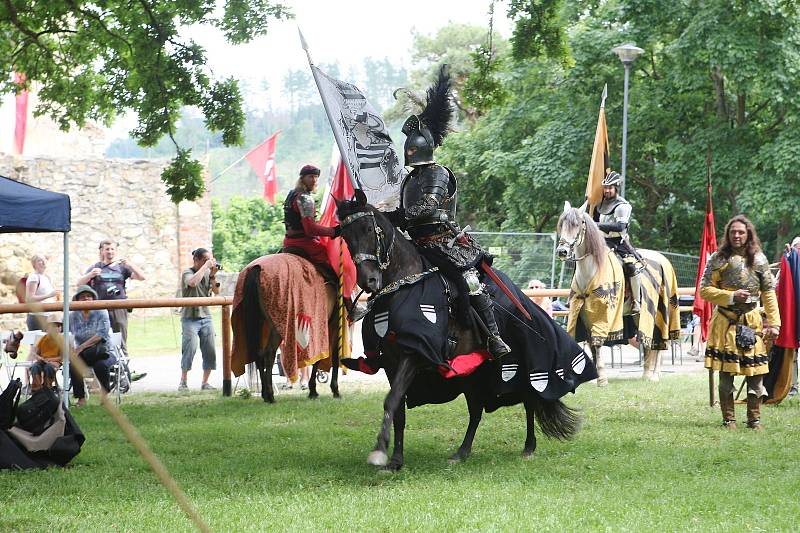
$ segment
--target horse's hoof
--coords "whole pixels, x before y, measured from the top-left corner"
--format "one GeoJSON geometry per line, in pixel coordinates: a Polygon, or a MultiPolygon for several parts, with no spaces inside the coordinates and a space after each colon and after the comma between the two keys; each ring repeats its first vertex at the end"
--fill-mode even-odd
{"type": "Polygon", "coordinates": [[[334,391],[333,394],[333,398],[336,399],[341,399],[341,396],[339,392],[338,391],[334,391]]]}
{"type": "Polygon", "coordinates": [[[600,387],[604,387],[608,386],[608,380],[606,377],[602,377],[597,379],[597,386],[600,387]]]}
{"type": "Polygon", "coordinates": [[[456,464],[464,462],[467,458],[469,454],[462,454],[458,452],[457,452],[448,458],[448,464],[456,464]]]}
{"type": "Polygon", "coordinates": [[[387,465],[388,461],[388,457],[387,453],[379,450],[373,450],[368,456],[367,463],[374,466],[383,466],[387,465]]]}
{"type": "Polygon", "coordinates": [[[522,453],[522,458],[525,459],[532,459],[534,455],[534,451],[536,450],[531,449],[533,450],[524,450],[522,453]]]}
{"type": "Polygon", "coordinates": [[[266,403],[274,404],[275,402],[275,401],[274,397],[263,397],[263,401],[266,403]]]}
{"type": "Polygon", "coordinates": [[[308,397],[308,398],[313,400],[318,398],[319,396],[320,395],[316,392],[309,392],[308,397]]]}
{"type": "Polygon", "coordinates": [[[396,473],[402,468],[402,464],[400,464],[393,462],[391,462],[377,471],[381,474],[385,474],[387,475],[396,473]]]}

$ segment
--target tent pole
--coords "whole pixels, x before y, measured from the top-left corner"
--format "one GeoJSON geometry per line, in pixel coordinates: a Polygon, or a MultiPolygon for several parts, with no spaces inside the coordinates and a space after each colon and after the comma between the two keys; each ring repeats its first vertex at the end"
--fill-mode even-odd
{"type": "Polygon", "coordinates": [[[69,380],[70,350],[69,341],[70,337],[69,332],[69,303],[70,299],[68,291],[69,287],[69,232],[63,232],[63,255],[64,259],[63,274],[63,337],[63,365],[62,370],[63,374],[62,378],[63,388],[62,392],[64,408],[68,410],[69,404],[69,380]]]}

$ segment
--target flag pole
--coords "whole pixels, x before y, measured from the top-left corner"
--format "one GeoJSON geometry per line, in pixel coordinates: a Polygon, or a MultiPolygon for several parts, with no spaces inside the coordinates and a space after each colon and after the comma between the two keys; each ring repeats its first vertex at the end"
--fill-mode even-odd
{"type": "Polygon", "coordinates": [[[605,84],[604,87],[601,97],[601,100],[600,109],[604,109],[605,107],[605,102],[607,98],[607,84],[605,84]]]}
{"type": "MultiPolygon", "coordinates": [[[[315,67],[311,58],[307,43],[298,25],[298,32],[302,48],[306,53],[311,71],[319,93],[337,145],[343,162],[348,162],[349,167],[349,158],[347,157],[348,151],[346,150],[344,141],[337,130],[334,126],[335,122],[331,113],[328,103],[322,90],[317,69],[315,67]]],[[[364,189],[358,181],[358,177],[352,175],[348,170],[348,176],[354,189],[364,189]]]]}
{"type": "MultiPolygon", "coordinates": [[[[278,130],[263,141],[247,152],[233,163],[231,164],[213,178],[211,179],[209,183],[213,183],[215,181],[225,173],[243,160],[254,151],[260,147],[272,137],[282,132],[278,130]]],[[[208,152],[208,146],[207,148],[207,154],[208,152]]]]}

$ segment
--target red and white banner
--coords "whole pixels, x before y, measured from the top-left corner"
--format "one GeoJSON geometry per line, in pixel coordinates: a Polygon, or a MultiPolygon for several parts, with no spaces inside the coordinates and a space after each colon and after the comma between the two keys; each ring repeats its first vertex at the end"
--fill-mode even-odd
{"type": "Polygon", "coordinates": [[[264,199],[274,206],[275,203],[275,195],[277,192],[277,178],[275,162],[276,140],[281,131],[278,131],[248,153],[245,158],[251,166],[264,186],[263,195],[264,199]]]}
{"type": "Polygon", "coordinates": [[[710,182],[707,187],[707,200],[704,226],[700,252],[693,307],[693,313],[700,317],[701,331],[702,340],[706,341],[710,322],[713,309],[713,304],[700,298],[700,283],[705,270],[707,261],[713,252],[717,251],[717,245],[712,200],[712,190],[710,182]]]}
{"type": "MultiPolygon", "coordinates": [[[[25,141],[28,109],[28,92],[23,90],[16,95],[15,127],[14,140],[14,154],[22,155],[25,141]]],[[[14,76],[15,83],[21,86],[25,81],[25,75],[15,71],[14,76]]]]}
{"type": "MultiPolygon", "coordinates": [[[[340,223],[336,214],[336,203],[332,199],[343,200],[349,200],[353,198],[354,192],[351,179],[348,174],[347,166],[340,159],[330,185],[330,194],[326,196],[324,208],[319,221],[321,225],[332,227],[340,223]]],[[[340,260],[339,254],[340,240],[343,247],[342,254],[344,277],[344,294],[348,296],[352,294],[356,281],[356,268],[353,262],[348,248],[341,238],[328,238],[324,237],[320,240],[326,247],[330,263],[338,273],[340,260]]]]}

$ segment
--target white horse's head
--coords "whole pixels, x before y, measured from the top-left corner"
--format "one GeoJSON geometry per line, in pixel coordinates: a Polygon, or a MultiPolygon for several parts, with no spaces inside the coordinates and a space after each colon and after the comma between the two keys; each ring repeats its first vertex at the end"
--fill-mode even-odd
{"type": "Polygon", "coordinates": [[[587,212],[587,202],[583,203],[580,208],[573,208],[569,203],[565,201],[565,210],[559,218],[557,226],[558,242],[556,253],[560,260],[579,261],[588,256],[592,256],[598,266],[606,249],[605,241],[602,233],[587,212]]]}

